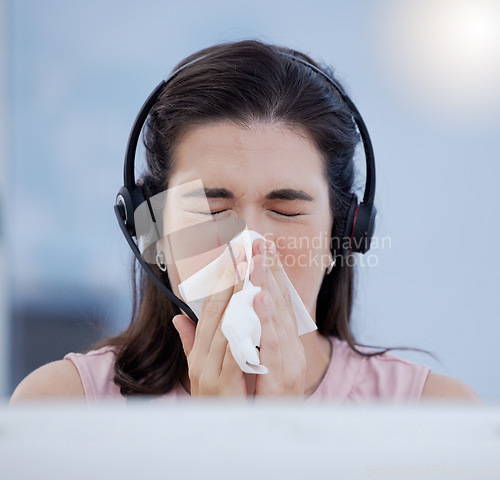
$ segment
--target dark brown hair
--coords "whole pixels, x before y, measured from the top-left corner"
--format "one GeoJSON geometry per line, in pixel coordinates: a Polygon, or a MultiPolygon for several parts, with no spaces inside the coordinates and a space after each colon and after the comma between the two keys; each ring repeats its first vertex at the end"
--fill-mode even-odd
{"type": "MultiPolygon", "coordinates": [[[[166,189],[173,170],[175,149],[184,133],[194,126],[223,122],[248,125],[254,122],[276,123],[305,130],[322,154],[329,191],[330,208],[334,219],[344,219],[354,180],[353,155],[360,138],[348,108],[339,95],[321,75],[282,53],[290,53],[318,66],[312,59],[298,52],[255,41],[243,41],[214,46],[200,51],[185,59],[177,68],[195,59],[200,59],[188,66],[170,82],[151,110],[144,132],[147,162],[147,170],[141,179],[145,194],[150,197],[166,189]]],[[[187,363],[180,339],[170,320],[181,311],[161,293],[141,269],[138,290],[135,282],[137,265],[134,260],[132,272],[133,284],[132,322],[124,332],[115,337],[101,341],[100,345],[120,345],[115,364],[115,382],[121,389],[122,394],[133,395],[147,394],[156,395],[168,393],[187,372],[187,363]]],[[[358,350],[351,328],[350,322],[353,299],[354,263],[342,261],[348,253],[335,251],[341,258],[330,275],[325,275],[317,298],[316,313],[317,326],[320,334],[334,336],[346,342],[361,355],[376,355],[384,352],[367,353],[358,350]]],[[[332,238],[342,238],[343,221],[334,221],[332,238]]],[[[154,266],[156,273],[170,289],[170,283],[167,273],[154,266]]],[[[333,71],[321,67],[333,78],[333,71]]]]}

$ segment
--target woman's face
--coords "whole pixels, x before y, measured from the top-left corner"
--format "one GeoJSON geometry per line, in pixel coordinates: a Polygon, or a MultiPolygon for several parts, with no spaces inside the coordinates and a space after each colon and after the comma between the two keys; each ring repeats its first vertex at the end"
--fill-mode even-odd
{"type": "MultiPolygon", "coordinates": [[[[187,226],[212,221],[207,212],[218,212],[214,218],[237,217],[244,221],[247,227],[274,241],[282,266],[314,320],[317,295],[326,269],[331,260],[329,242],[333,219],[330,212],[327,181],[324,176],[321,156],[315,145],[303,131],[285,126],[256,123],[247,128],[231,123],[218,123],[194,128],[185,133],[175,151],[174,170],[169,182],[169,192],[178,192],[166,201],[172,208],[165,209],[164,219],[165,233],[171,233],[187,226]],[[197,185],[203,185],[206,195],[185,195],[197,185]]],[[[166,265],[174,293],[179,296],[178,284],[219,256],[226,245],[219,250],[212,250],[205,255],[196,255],[189,259],[166,265]]]]}

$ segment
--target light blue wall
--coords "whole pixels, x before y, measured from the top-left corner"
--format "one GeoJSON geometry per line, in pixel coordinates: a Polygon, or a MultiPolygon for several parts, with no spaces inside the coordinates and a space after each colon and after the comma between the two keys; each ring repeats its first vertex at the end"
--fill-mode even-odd
{"type": "MultiPolygon", "coordinates": [[[[4,220],[5,212],[5,206],[7,195],[8,166],[7,165],[8,139],[7,90],[8,76],[6,67],[0,71],[0,398],[7,393],[7,386],[9,366],[9,322],[8,309],[7,256],[5,228],[4,220]]],[[[6,1],[0,0],[0,64],[3,68],[7,63],[7,16],[6,1]]]]}
{"type": "Polygon", "coordinates": [[[11,145],[7,222],[11,285],[19,299],[46,292],[73,295],[80,289],[95,289],[108,295],[119,326],[128,320],[130,254],[113,215],[114,198],[122,182],[123,156],[130,127],[143,99],[181,58],[213,43],[250,37],[294,47],[334,66],[363,115],[371,133],[377,159],[377,237],[390,237],[390,248],[373,249],[377,266],[359,269],[355,323],[360,340],[374,344],[413,346],[433,350],[442,359],[442,365],[425,356],[402,352],[397,354],[429,365],[436,371],[463,379],[487,400],[500,400],[499,352],[500,316],[498,312],[500,269],[497,247],[500,229],[496,202],[500,172],[497,143],[500,131],[500,109],[472,118],[459,111],[450,119],[434,100],[427,106],[416,87],[397,77],[385,53],[395,40],[386,34],[393,23],[390,0],[351,0],[292,2],[288,0],[240,2],[228,1],[161,1],[89,0],[84,2],[11,0],[9,50],[11,145]]]}

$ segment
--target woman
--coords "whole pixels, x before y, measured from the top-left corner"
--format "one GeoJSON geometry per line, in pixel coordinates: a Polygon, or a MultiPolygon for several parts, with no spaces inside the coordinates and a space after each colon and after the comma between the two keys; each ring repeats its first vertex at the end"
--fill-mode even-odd
{"type": "MultiPolygon", "coordinates": [[[[459,380],[429,372],[429,368],[399,358],[389,353],[372,351],[357,345],[350,329],[354,268],[345,251],[331,250],[329,242],[314,245],[313,238],[340,238],[354,181],[353,155],[360,138],[347,105],[321,75],[282,52],[298,56],[315,65],[311,59],[296,52],[252,40],[210,47],[184,60],[181,65],[189,64],[163,92],[151,110],[145,132],[148,169],[141,182],[148,197],[200,179],[207,195],[197,204],[196,195],[184,213],[183,224],[197,224],[204,215],[242,218],[248,227],[269,239],[254,241],[251,264],[237,257],[237,271],[226,254],[213,285],[215,294],[205,300],[198,326],[171,303],[141,270],[138,304],[134,287],[133,322],[125,332],[103,342],[88,354],[69,354],[64,359],[39,368],[22,381],[13,394],[12,401],[50,396],[81,397],[91,401],[110,396],[123,399],[126,395],[158,395],[165,399],[187,396],[279,396],[346,401],[377,399],[392,401],[442,397],[478,401],[477,393],[459,380]],[[263,287],[252,303],[261,323],[260,361],[269,371],[262,375],[244,374],[234,359],[219,325],[230,298],[241,288],[241,277],[250,268],[252,284],[263,287]],[[299,337],[286,292],[284,270],[318,328],[299,337]],[[317,263],[298,260],[313,257],[328,260],[317,263]],[[234,288],[216,289],[221,280],[234,288]],[[289,239],[307,239],[292,245],[289,239]]],[[[170,264],[165,270],[153,267],[164,283],[179,297],[179,271],[170,264]]]]}

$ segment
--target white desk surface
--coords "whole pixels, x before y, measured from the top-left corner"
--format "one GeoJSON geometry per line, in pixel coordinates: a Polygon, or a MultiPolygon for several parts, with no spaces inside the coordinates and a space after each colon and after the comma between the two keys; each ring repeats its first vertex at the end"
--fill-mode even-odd
{"type": "Polygon", "coordinates": [[[0,480],[157,479],[287,479],[330,479],[334,480],[400,478],[425,479],[500,479],[500,405],[475,406],[440,404],[436,405],[406,406],[375,405],[351,406],[320,404],[282,403],[246,405],[228,402],[191,402],[162,405],[139,402],[126,406],[107,403],[94,407],[69,403],[28,404],[9,409],[6,404],[0,405],[0,480]]]}

